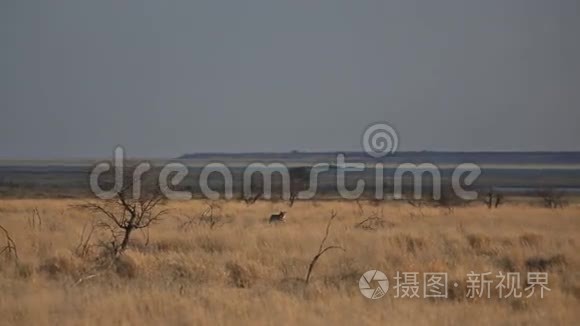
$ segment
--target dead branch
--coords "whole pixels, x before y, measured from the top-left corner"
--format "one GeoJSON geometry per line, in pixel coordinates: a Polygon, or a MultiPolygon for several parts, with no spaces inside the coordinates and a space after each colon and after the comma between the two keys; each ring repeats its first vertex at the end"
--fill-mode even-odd
{"type": "Polygon", "coordinates": [[[145,229],[140,229],[144,235],[145,237],[145,241],[144,245],[146,248],[149,244],[150,240],[150,229],[148,228],[143,228],[145,229]]]}
{"type": "Polygon", "coordinates": [[[0,226],[0,230],[4,235],[6,245],[5,243],[4,247],[0,247],[0,255],[4,254],[6,259],[8,259],[12,258],[17,265],[19,260],[19,259],[16,245],[14,241],[11,237],[10,234],[7,229],[5,229],[1,224],[0,226]]]}
{"type": "Polygon", "coordinates": [[[78,286],[79,285],[85,281],[89,280],[98,276],[100,275],[98,274],[92,274],[81,278],[75,282],[74,286],[78,286]]]}
{"type": "Polygon", "coordinates": [[[317,262],[322,255],[326,252],[333,249],[339,249],[343,251],[347,251],[345,249],[339,246],[331,246],[325,247],[325,243],[329,235],[331,225],[334,219],[337,215],[335,211],[333,210],[330,217],[326,227],[325,234],[320,244],[317,254],[313,258],[309,265],[309,267],[305,279],[305,284],[308,284],[310,280],[312,272],[317,262]]]}
{"type": "Polygon", "coordinates": [[[289,203],[289,207],[292,207],[298,195],[299,194],[295,192],[291,192],[290,194],[289,203]]]}

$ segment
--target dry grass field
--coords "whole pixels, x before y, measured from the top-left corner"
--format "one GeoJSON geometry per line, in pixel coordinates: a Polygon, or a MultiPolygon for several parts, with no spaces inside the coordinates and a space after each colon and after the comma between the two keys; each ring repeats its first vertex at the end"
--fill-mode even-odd
{"type": "MultiPolygon", "coordinates": [[[[416,208],[404,203],[386,203],[380,207],[367,203],[360,207],[355,202],[298,202],[291,208],[284,203],[258,202],[251,206],[238,202],[224,202],[214,209],[214,216],[221,218],[214,227],[196,220],[207,206],[203,201],[173,202],[166,205],[170,212],[147,232],[135,232],[129,249],[113,264],[105,265],[99,240],[107,241],[107,232],[95,230],[88,247],[78,247],[84,227],[86,236],[96,215],[74,207],[82,201],[58,199],[36,200],[0,200],[0,224],[8,230],[17,247],[18,263],[11,254],[0,257],[0,325],[200,325],[375,324],[384,323],[418,325],[445,324],[539,324],[574,325],[580,318],[580,209],[577,205],[554,209],[512,204],[489,210],[482,205],[458,208],[451,212],[437,208],[416,208]],[[470,272],[526,272],[540,269],[549,273],[549,290],[543,298],[498,299],[496,289],[492,288],[492,298],[466,299],[466,275],[470,272]],[[450,283],[458,282],[459,287],[450,286],[448,299],[395,298],[393,275],[397,272],[447,272],[450,283]],[[361,295],[357,283],[364,272],[373,269],[384,271],[391,281],[391,289],[382,299],[370,300],[361,295]],[[310,262],[317,252],[332,210],[337,211],[326,244],[345,248],[326,252],[316,264],[309,285],[303,283],[310,262]],[[266,222],[270,214],[281,210],[289,211],[286,224],[271,225],[266,222]],[[374,213],[383,221],[365,228],[356,225],[374,213]],[[36,207],[41,219],[31,217],[36,207]]],[[[5,244],[4,235],[0,233],[0,251],[5,244]]]]}

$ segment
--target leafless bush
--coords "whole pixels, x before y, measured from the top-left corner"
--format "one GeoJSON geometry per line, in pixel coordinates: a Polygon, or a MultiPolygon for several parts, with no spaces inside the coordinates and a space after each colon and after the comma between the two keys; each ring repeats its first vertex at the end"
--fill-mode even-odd
{"type": "Polygon", "coordinates": [[[326,252],[333,249],[339,249],[345,252],[345,249],[339,246],[329,246],[325,247],[325,243],[329,235],[331,225],[333,221],[337,215],[335,211],[332,211],[328,222],[326,227],[325,234],[320,244],[317,254],[313,258],[310,263],[308,269],[305,279],[305,284],[308,284],[310,280],[312,272],[317,262],[322,255],[326,252]]]}
{"type": "Polygon", "coordinates": [[[553,209],[558,208],[563,208],[566,203],[564,199],[564,194],[563,192],[552,189],[548,190],[540,191],[539,196],[543,197],[542,198],[544,203],[544,207],[553,209]]]}
{"type": "Polygon", "coordinates": [[[185,216],[185,221],[181,225],[181,229],[189,229],[196,225],[203,225],[208,227],[212,230],[219,227],[223,226],[227,222],[224,217],[222,213],[222,208],[220,203],[216,202],[206,202],[206,206],[203,212],[197,216],[185,216]]]}
{"type": "Polygon", "coordinates": [[[488,193],[486,194],[485,198],[485,202],[488,208],[490,209],[494,208],[498,208],[503,202],[504,197],[503,194],[495,192],[493,189],[490,189],[488,193]]]}
{"type": "Polygon", "coordinates": [[[252,175],[251,183],[250,185],[249,194],[245,188],[241,191],[240,196],[241,196],[241,200],[245,202],[247,206],[250,206],[260,199],[264,197],[264,188],[260,178],[256,175],[252,175]]]}
{"type": "Polygon", "coordinates": [[[502,194],[497,194],[496,196],[496,200],[494,206],[496,208],[498,208],[504,201],[504,195],[502,194]]]}
{"type": "Polygon", "coordinates": [[[304,167],[297,167],[289,169],[290,181],[290,193],[289,206],[292,207],[299,193],[300,192],[307,189],[309,185],[310,179],[310,168],[304,167]]]}
{"type": "Polygon", "coordinates": [[[113,255],[116,256],[123,252],[127,247],[131,236],[134,231],[148,228],[161,219],[168,212],[157,208],[165,199],[159,192],[155,191],[143,194],[137,198],[130,197],[129,192],[129,187],[126,187],[117,193],[115,198],[97,203],[86,203],[80,207],[100,215],[100,219],[96,226],[109,232],[111,236],[110,241],[101,243],[111,250],[113,255]]]}

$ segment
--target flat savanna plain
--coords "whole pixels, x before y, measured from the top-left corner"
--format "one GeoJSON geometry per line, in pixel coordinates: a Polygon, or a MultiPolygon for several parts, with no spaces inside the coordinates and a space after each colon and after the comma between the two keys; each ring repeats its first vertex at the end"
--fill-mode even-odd
{"type": "MultiPolygon", "coordinates": [[[[413,207],[405,203],[360,203],[341,201],[304,201],[290,207],[285,203],[259,201],[252,205],[233,201],[216,203],[212,212],[215,224],[199,218],[208,207],[205,201],[170,202],[163,206],[169,213],[147,232],[135,232],[129,249],[114,264],[105,265],[101,241],[108,241],[107,230],[95,229],[86,247],[81,245],[98,216],[78,208],[84,201],[57,199],[35,200],[0,200],[0,223],[9,233],[17,247],[18,261],[11,255],[0,258],[0,325],[105,325],[276,324],[405,324],[420,325],[443,324],[550,324],[574,325],[580,318],[580,207],[576,204],[559,209],[549,209],[526,204],[507,204],[491,210],[481,204],[455,208],[413,207]],[[493,283],[490,298],[466,299],[468,272],[521,272],[523,284],[527,271],[548,271],[550,290],[543,297],[499,299],[493,283]],[[394,276],[398,272],[448,272],[449,295],[447,299],[395,298],[394,276]],[[359,277],[371,268],[386,272],[392,287],[382,299],[371,300],[362,296],[358,287],[359,277]],[[302,282],[312,259],[317,253],[332,211],[337,212],[325,244],[345,248],[327,251],[317,262],[308,285],[302,282]],[[270,214],[281,210],[288,211],[288,222],[278,225],[267,224],[270,214]],[[361,221],[373,216],[380,217],[359,225],[361,221]]],[[[0,233],[0,251],[5,245],[4,235],[0,233]]]]}

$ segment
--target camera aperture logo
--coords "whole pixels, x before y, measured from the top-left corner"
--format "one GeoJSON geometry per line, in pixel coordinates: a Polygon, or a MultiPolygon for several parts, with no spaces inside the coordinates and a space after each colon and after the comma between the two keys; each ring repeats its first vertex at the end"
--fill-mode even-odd
{"type": "Polygon", "coordinates": [[[359,280],[359,288],[363,296],[370,299],[379,299],[386,295],[389,287],[389,282],[387,276],[383,272],[376,270],[369,270],[363,274],[359,280]]]}
{"type": "Polygon", "coordinates": [[[381,158],[396,153],[399,145],[399,139],[398,134],[393,127],[385,122],[370,124],[365,130],[363,134],[361,144],[366,154],[375,158],[381,158]]]}

